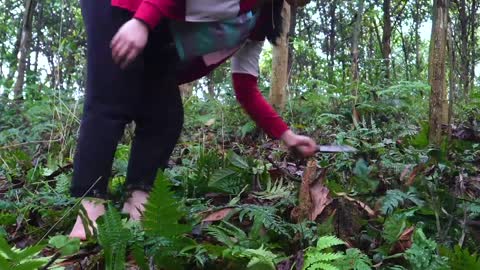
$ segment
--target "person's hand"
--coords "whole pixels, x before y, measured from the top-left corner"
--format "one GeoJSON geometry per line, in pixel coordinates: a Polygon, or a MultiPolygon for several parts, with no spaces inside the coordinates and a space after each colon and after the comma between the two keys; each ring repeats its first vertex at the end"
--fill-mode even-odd
{"type": "Polygon", "coordinates": [[[136,19],[131,19],[122,26],[118,31],[114,37],[111,42],[112,56],[115,62],[121,66],[121,68],[125,68],[142,52],[145,47],[147,43],[149,31],[148,27],[142,22],[136,19]]]}
{"type": "Polygon", "coordinates": [[[305,157],[309,157],[314,155],[317,149],[317,145],[315,141],[311,138],[309,137],[296,134],[292,131],[288,130],[281,135],[281,139],[286,145],[289,149],[294,149],[299,152],[299,153],[305,157]]]}

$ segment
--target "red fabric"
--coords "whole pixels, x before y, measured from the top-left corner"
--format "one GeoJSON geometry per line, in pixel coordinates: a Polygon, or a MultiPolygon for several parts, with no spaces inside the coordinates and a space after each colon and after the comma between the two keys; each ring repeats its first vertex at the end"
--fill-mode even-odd
{"type": "MultiPolygon", "coordinates": [[[[151,29],[154,29],[158,24],[162,18],[166,18],[178,20],[185,20],[185,0],[111,0],[112,6],[119,7],[136,13],[134,17],[148,24],[151,29]]],[[[252,10],[257,4],[258,0],[239,0],[240,10],[239,14],[242,14],[252,10]]]]}
{"type": "Polygon", "coordinates": [[[287,125],[266,100],[261,93],[258,87],[257,79],[255,76],[248,74],[233,73],[232,76],[233,84],[237,100],[248,114],[257,124],[261,128],[271,137],[275,139],[279,139],[283,133],[289,129],[287,125]]]}
{"type": "Polygon", "coordinates": [[[111,0],[111,5],[125,9],[130,11],[135,12],[134,17],[148,24],[151,29],[154,29],[158,24],[162,18],[176,19],[180,20],[184,20],[185,16],[185,0],[111,0]]]}

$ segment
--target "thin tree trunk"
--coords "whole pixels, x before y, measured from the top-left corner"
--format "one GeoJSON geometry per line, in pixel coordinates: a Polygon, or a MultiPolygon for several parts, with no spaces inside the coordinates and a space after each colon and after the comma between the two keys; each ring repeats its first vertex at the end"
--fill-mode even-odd
{"type": "Polygon", "coordinates": [[[452,125],[454,116],[453,107],[455,97],[455,93],[457,93],[457,83],[455,74],[455,70],[457,70],[456,56],[455,49],[452,25],[449,19],[448,36],[448,49],[449,55],[448,60],[450,68],[449,71],[449,92],[448,99],[449,97],[448,115],[448,119],[447,121],[448,125],[447,132],[449,141],[451,140],[452,132],[452,125]]]}
{"type": "Polygon", "coordinates": [[[283,32],[278,40],[278,45],[273,48],[272,71],[272,84],[270,94],[270,100],[272,104],[277,110],[281,111],[285,108],[286,102],[286,89],[288,80],[287,76],[288,68],[288,32],[290,28],[290,6],[285,2],[282,10],[283,24],[283,32]]]}
{"type": "Polygon", "coordinates": [[[405,37],[402,30],[400,29],[399,31],[402,44],[402,49],[404,56],[405,74],[407,82],[409,79],[410,81],[410,66],[408,62],[409,53],[407,41],[406,42],[405,37]]]}
{"type": "Polygon", "coordinates": [[[458,11],[460,31],[460,52],[461,62],[460,69],[461,73],[460,76],[460,80],[462,84],[462,89],[464,94],[468,94],[469,90],[470,57],[468,51],[469,44],[468,29],[469,18],[467,14],[466,5],[466,0],[460,0],[458,4],[458,11]]]}
{"type": "Polygon", "coordinates": [[[209,97],[213,100],[214,98],[215,100],[215,84],[214,79],[213,72],[207,76],[207,88],[209,97]]]}
{"type": "Polygon", "coordinates": [[[182,96],[185,99],[189,98],[192,95],[194,86],[195,83],[193,82],[189,83],[187,83],[179,86],[179,89],[182,96]]]}
{"type": "Polygon", "coordinates": [[[26,0],[25,11],[22,26],[22,36],[20,46],[20,53],[17,72],[18,72],[17,79],[14,88],[14,98],[17,100],[21,100],[22,98],[24,84],[26,71],[27,67],[27,57],[29,56],[31,44],[32,30],[33,17],[36,5],[36,0],[26,0]]]}
{"type": "Polygon", "coordinates": [[[391,0],[384,0],[383,5],[383,26],[382,45],[382,49],[383,59],[385,67],[385,78],[388,82],[390,78],[390,70],[391,44],[392,30],[391,7],[391,0]]]}
{"type": "MultiPolygon", "coordinates": [[[[470,28],[470,55],[471,59],[470,64],[470,75],[469,79],[470,83],[470,88],[474,86],[475,77],[476,57],[477,57],[476,50],[477,46],[476,41],[477,43],[476,33],[478,24],[477,21],[478,2],[476,0],[472,0],[472,4],[470,18],[471,27],[470,28]]],[[[467,97],[469,93],[464,93],[466,98],[467,97]]]]}
{"type": "Polygon", "coordinates": [[[290,23],[288,37],[288,62],[287,75],[290,75],[293,63],[294,55],[293,46],[296,28],[296,23],[298,7],[295,3],[294,5],[291,5],[290,10],[291,10],[290,15],[290,23]]]}
{"type": "Polygon", "coordinates": [[[336,16],[337,4],[337,0],[332,0],[330,4],[329,14],[330,20],[330,26],[328,38],[328,56],[329,60],[328,61],[328,82],[332,84],[334,83],[334,69],[335,63],[336,41],[336,27],[337,21],[336,16]]]}
{"type": "Polygon", "coordinates": [[[416,78],[419,79],[422,73],[421,60],[420,39],[420,34],[419,32],[421,20],[420,15],[420,0],[415,0],[415,5],[413,14],[415,15],[413,16],[414,22],[415,47],[416,55],[415,63],[416,69],[416,78]]]}
{"type": "Polygon", "coordinates": [[[429,81],[431,86],[429,128],[430,126],[429,135],[430,143],[440,147],[442,139],[442,119],[444,115],[444,100],[446,96],[446,74],[447,42],[448,14],[448,0],[433,0],[433,17],[432,34],[430,50],[429,71],[429,81]]]}
{"type": "Polygon", "coordinates": [[[356,106],[358,99],[359,86],[360,82],[359,59],[359,46],[361,33],[363,24],[364,4],[364,0],[358,0],[358,8],[353,32],[351,48],[352,62],[351,72],[352,82],[352,94],[354,97],[354,101],[352,111],[352,119],[355,126],[357,126],[360,121],[358,114],[356,110],[356,106]]]}
{"type": "Polygon", "coordinates": [[[360,37],[362,29],[363,20],[364,4],[364,0],[358,0],[358,8],[353,32],[351,48],[352,63],[351,72],[352,83],[353,87],[352,90],[352,95],[357,98],[358,94],[360,78],[359,73],[359,47],[360,37]]]}

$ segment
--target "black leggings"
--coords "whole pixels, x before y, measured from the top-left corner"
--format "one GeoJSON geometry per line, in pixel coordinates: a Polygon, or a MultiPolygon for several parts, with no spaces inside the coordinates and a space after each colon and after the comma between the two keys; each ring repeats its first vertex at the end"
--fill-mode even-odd
{"type": "Polygon", "coordinates": [[[110,0],[80,0],[87,33],[87,49],[88,67],[87,87],[83,114],[77,148],[74,160],[74,170],[71,192],[73,197],[106,197],[108,183],[115,151],[127,123],[134,121],[136,128],[129,161],[126,183],[129,190],[150,190],[158,170],[166,167],[170,156],[181,132],[183,124],[183,107],[175,76],[175,68],[178,56],[170,50],[158,49],[168,47],[171,37],[165,24],[159,26],[155,31],[151,31],[148,43],[143,53],[127,69],[123,70],[113,62],[110,44],[112,38],[121,25],[131,18],[131,13],[110,6],[110,0]]]}

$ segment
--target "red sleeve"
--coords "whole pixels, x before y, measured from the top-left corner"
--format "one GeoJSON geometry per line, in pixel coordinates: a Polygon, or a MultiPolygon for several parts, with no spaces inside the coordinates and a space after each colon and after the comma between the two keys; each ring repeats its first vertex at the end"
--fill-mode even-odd
{"type": "Polygon", "coordinates": [[[257,124],[261,128],[271,137],[275,139],[279,139],[283,133],[289,129],[287,125],[266,100],[261,93],[258,87],[257,78],[254,76],[249,74],[233,73],[232,76],[234,90],[238,101],[247,113],[257,124]]]}
{"type": "Polygon", "coordinates": [[[150,29],[154,29],[158,24],[162,18],[179,19],[184,19],[185,7],[185,1],[171,0],[143,0],[135,13],[134,17],[144,22],[149,25],[150,29]]]}

